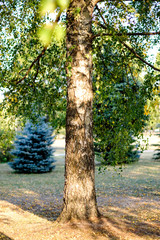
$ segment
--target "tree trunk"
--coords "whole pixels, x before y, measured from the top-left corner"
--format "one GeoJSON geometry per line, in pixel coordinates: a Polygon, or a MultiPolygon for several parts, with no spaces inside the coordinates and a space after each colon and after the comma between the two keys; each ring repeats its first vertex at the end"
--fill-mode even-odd
{"type": "Polygon", "coordinates": [[[58,221],[68,221],[73,219],[86,220],[97,218],[99,214],[97,207],[95,189],[95,169],[94,160],[93,139],[93,135],[92,128],[93,130],[92,110],[93,100],[92,77],[92,55],[91,57],[92,43],[91,39],[92,31],[92,14],[93,8],[91,0],[71,0],[67,13],[67,82],[68,86],[67,97],[67,108],[66,131],[66,145],[65,168],[64,206],[61,214],[58,219],[58,221]]]}

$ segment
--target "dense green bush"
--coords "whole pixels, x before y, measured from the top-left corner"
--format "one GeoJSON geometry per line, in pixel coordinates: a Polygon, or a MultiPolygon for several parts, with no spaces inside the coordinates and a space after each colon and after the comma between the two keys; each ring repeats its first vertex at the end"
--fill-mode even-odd
{"type": "Polygon", "coordinates": [[[138,136],[142,132],[148,117],[145,113],[144,107],[146,103],[146,98],[144,94],[144,87],[137,77],[140,73],[138,68],[134,70],[134,66],[130,67],[128,64],[129,58],[127,59],[124,52],[118,51],[114,49],[114,43],[112,42],[109,44],[101,47],[101,51],[96,51],[94,57],[95,70],[94,73],[94,128],[95,152],[100,156],[100,160],[103,165],[109,164],[114,165],[126,163],[129,163],[138,159],[139,155],[136,149],[136,144],[133,143],[133,138],[138,136]]]}
{"type": "Polygon", "coordinates": [[[9,118],[5,117],[5,116],[4,112],[1,112],[0,115],[0,163],[8,162],[9,161],[13,160],[13,156],[10,152],[12,148],[13,150],[13,145],[12,145],[14,140],[15,134],[15,120],[8,117],[9,118]]]}

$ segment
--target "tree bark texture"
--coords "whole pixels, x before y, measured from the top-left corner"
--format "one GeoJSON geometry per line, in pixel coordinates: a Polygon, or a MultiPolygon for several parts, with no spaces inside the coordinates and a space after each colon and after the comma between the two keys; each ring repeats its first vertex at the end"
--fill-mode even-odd
{"type": "Polygon", "coordinates": [[[65,168],[64,206],[61,214],[58,220],[61,221],[68,221],[73,219],[82,220],[86,220],[96,218],[99,216],[96,200],[95,187],[95,167],[94,162],[93,139],[93,134],[92,130],[93,128],[92,111],[93,99],[92,76],[92,55],[91,57],[92,43],[91,39],[92,33],[92,16],[93,6],[91,0],[71,0],[67,13],[67,64],[66,68],[67,74],[67,84],[68,89],[67,94],[67,107],[66,130],[66,145],[65,168]]]}

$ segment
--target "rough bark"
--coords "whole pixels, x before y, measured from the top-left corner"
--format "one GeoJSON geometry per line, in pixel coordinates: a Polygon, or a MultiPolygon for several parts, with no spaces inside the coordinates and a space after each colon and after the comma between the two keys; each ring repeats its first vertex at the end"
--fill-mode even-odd
{"type": "Polygon", "coordinates": [[[67,107],[66,130],[66,145],[65,168],[64,206],[58,221],[66,221],[74,219],[81,220],[90,220],[98,217],[99,213],[97,207],[95,189],[95,178],[94,174],[95,168],[94,162],[93,139],[93,135],[92,130],[93,126],[92,113],[93,91],[92,86],[92,56],[91,58],[92,43],[91,39],[92,35],[92,14],[93,8],[92,1],[88,0],[75,0],[71,2],[67,12],[67,60],[68,58],[67,67],[67,72],[68,76],[67,82],[68,86],[67,97],[67,107]]]}

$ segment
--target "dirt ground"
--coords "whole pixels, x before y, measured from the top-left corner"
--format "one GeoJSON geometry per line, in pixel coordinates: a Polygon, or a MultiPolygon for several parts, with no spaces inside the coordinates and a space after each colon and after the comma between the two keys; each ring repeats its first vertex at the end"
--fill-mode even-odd
{"type": "MultiPolygon", "coordinates": [[[[48,197],[48,202],[45,202],[45,211],[43,208],[43,204],[41,204],[41,208],[36,208],[33,201],[32,193],[28,192],[26,205],[22,200],[23,196],[19,194],[18,205],[13,196],[9,195],[7,192],[4,198],[3,196],[0,201],[0,240],[160,240],[160,195],[158,192],[150,191],[152,195],[147,194],[147,190],[142,186],[144,192],[132,194],[127,193],[127,188],[120,189],[120,194],[115,195],[111,193],[110,195],[105,194],[99,190],[97,197],[99,209],[103,216],[101,219],[90,222],[76,222],[61,225],[54,221],[54,219],[50,215],[54,208],[55,216],[58,216],[61,210],[62,205],[62,201],[54,199],[52,195],[48,197]]],[[[145,164],[148,168],[151,174],[155,169],[149,162],[154,153],[153,148],[155,149],[154,143],[155,145],[159,139],[154,136],[150,142],[150,149],[144,152],[141,156],[140,163],[145,161],[145,164]]],[[[56,141],[55,146],[57,147],[56,154],[59,155],[64,155],[64,140],[63,139],[56,141]]],[[[144,170],[140,168],[133,177],[135,178],[144,170]]],[[[39,201],[42,200],[43,193],[40,197],[39,201]]],[[[144,177],[147,176],[147,172],[145,172],[144,177]]],[[[140,186],[141,182],[136,183],[140,186]]],[[[151,181],[154,181],[154,175],[151,181]]],[[[155,165],[156,169],[159,165],[155,165]]],[[[104,185],[101,181],[100,185],[104,185]]]]}
{"type": "MultiPolygon", "coordinates": [[[[55,222],[49,221],[46,219],[32,213],[25,211],[18,207],[6,201],[0,201],[0,217],[1,221],[0,230],[0,239],[7,240],[11,239],[12,240],[70,240],[74,239],[81,240],[156,240],[160,239],[160,232],[159,225],[160,221],[152,221],[143,220],[143,212],[147,211],[147,204],[151,204],[148,202],[140,202],[140,207],[137,199],[130,199],[130,204],[133,205],[129,207],[120,211],[121,208],[113,204],[114,207],[99,207],[100,211],[104,213],[104,217],[100,219],[96,222],[91,223],[87,222],[76,223],[76,222],[68,224],[60,225],[55,222]]],[[[155,212],[158,211],[154,202],[153,204],[155,212]]],[[[126,199],[127,202],[129,199],[126,199]]]]}

